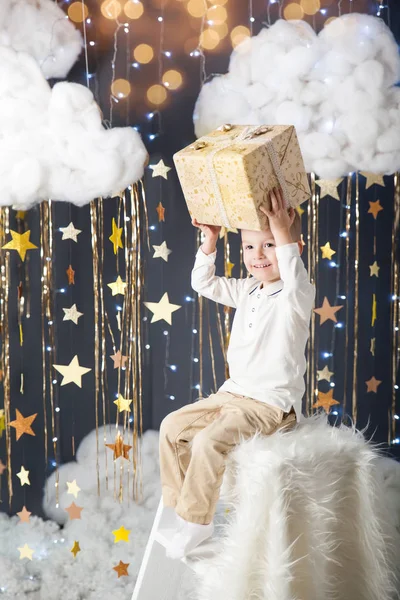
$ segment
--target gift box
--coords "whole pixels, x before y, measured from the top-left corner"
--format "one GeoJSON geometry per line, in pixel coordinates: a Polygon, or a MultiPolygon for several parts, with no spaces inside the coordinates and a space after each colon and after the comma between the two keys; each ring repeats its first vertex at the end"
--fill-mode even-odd
{"type": "Polygon", "coordinates": [[[224,226],[228,228],[240,228],[256,230],[266,229],[268,219],[258,207],[267,205],[267,195],[272,188],[281,186],[287,207],[296,207],[311,197],[310,189],[294,126],[275,125],[271,126],[252,126],[224,125],[175,154],[174,161],[190,215],[201,223],[224,226]]]}

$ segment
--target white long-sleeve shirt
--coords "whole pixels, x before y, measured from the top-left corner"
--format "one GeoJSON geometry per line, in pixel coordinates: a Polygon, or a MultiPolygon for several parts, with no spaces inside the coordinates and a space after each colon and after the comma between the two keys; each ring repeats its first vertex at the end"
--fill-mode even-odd
{"type": "Polygon", "coordinates": [[[309,322],[315,298],[315,288],[309,281],[308,275],[300,255],[297,242],[276,247],[276,253],[281,279],[275,282],[263,284],[253,277],[242,279],[215,276],[216,251],[208,256],[199,248],[192,274],[192,287],[199,294],[214,301],[236,309],[232,327],[227,357],[230,377],[219,389],[245,396],[279,407],[286,413],[294,406],[298,422],[300,420],[302,398],[305,390],[304,375],[306,370],[305,349],[309,333],[309,322]]]}

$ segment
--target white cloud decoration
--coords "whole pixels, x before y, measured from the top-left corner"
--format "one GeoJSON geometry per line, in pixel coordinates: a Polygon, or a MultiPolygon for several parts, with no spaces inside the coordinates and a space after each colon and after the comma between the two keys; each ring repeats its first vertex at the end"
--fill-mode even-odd
{"type": "Polygon", "coordinates": [[[66,15],[54,0],[0,0],[0,45],[11,47],[18,51],[23,51],[31,55],[37,62],[46,78],[65,78],[81,52],[82,46],[82,37],[80,33],[68,19],[66,15]]]}
{"type": "Polygon", "coordinates": [[[371,16],[353,13],[342,16],[332,21],[317,35],[305,21],[278,21],[272,26],[240,44],[231,55],[228,73],[214,78],[203,86],[195,106],[194,117],[196,135],[199,137],[227,122],[234,124],[292,124],[296,127],[307,171],[313,171],[323,178],[337,178],[354,171],[366,171],[389,174],[400,169],[400,88],[395,86],[400,79],[400,61],[398,47],[392,33],[382,20],[371,16]]]}
{"type": "Polygon", "coordinates": [[[102,124],[102,116],[90,90],[79,84],[64,82],[58,83],[51,89],[34,59],[25,53],[19,53],[9,48],[0,47],[0,205],[12,205],[16,208],[26,209],[45,199],[68,201],[80,206],[87,204],[95,197],[111,195],[142,178],[147,157],[147,152],[139,134],[131,127],[105,129],[102,124]]]}

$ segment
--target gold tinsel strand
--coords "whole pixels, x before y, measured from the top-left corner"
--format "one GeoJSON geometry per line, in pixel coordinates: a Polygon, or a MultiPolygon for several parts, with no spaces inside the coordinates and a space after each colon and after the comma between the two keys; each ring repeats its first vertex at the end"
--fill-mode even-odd
{"type": "MultiPolygon", "coordinates": [[[[10,251],[0,252],[1,262],[1,312],[2,334],[2,362],[1,367],[3,371],[4,406],[5,418],[6,451],[7,455],[7,477],[9,506],[10,508],[13,495],[11,457],[11,437],[9,424],[11,420],[10,411],[11,396],[10,387],[10,373],[9,350],[10,345],[9,328],[9,300],[10,278],[10,251]]],[[[9,232],[9,207],[0,208],[1,222],[1,229],[0,233],[2,241],[1,248],[5,243],[6,236],[9,232]]]]}
{"type": "Polygon", "coordinates": [[[346,304],[345,343],[344,382],[344,393],[343,400],[342,423],[345,417],[347,408],[347,393],[348,371],[349,333],[349,315],[350,305],[349,301],[350,285],[350,240],[351,218],[352,185],[352,176],[348,175],[347,179],[346,202],[345,229],[346,233],[345,251],[346,269],[346,304]]]}
{"type": "Polygon", "coordinates": [[[355,214],[355,276],[354,299],[354,349],[352,393],[352,418],[355,425],[357,424],[357,383],[358,351],[358,316],[359,312],[358,307],[359,283],[359,274],[358,270],[359,264],[359,174],[356,172],[355,214]]]}
{"type": "MultiPolygon", "coordinates": [[[[45,463],[46,465],[48,460],[47,437],[47,392],[46,388],[47,380],[46,357],[46,336],[47,314],[46,310],[48,293],[47,284],[47,264],[45,250],[45,233],[46,229],[45,214],[45,205],[43,201],[40,206],[40,221],[41,225],[40,230],[40,250],[41,272],[41,304],[42,308],[41,313],[41,335],[42,357],[42,393],[43,413],[44,431],[43,429],[44,439],[45,463]]],[[[53,373],[50,374],[51,381],[50,385],[53,385],[52,380],[53,373]]]]}
{"type": "Polygon", "coordinates": [[[100,365],[99,361],[100,357],[99,348],[99,287],[98,282],[99,278],[98,271],[98,232],[96,202],[94,199],[90,204],[91,231],[92,253],[93,279],[94,316],[94,327],[95,345],[94,349],[95,377],[95,418],[96,440],[96,465],[97,487],[98,496],[100,494],[100,479],[99,456],[99,404],[100,382],[100,365]]]}
{"type": "Polygon", "coordinates": [[[399,350],[400,308],[400,288],[399,267],[398,258],[396,254],[396,244],[398,240],[400,220],[400,177],[398,171],[394,177],[394,216],[392,232],[392,251],[391,262],[392,266],[391,283],[391,295],[392,299],[391,316],[392,338],[392,397],[391,408],[389,412],[388,445],[396,438],[396,399],[397,389],[396,391],[397,373],[400,355],[399,350]]]}

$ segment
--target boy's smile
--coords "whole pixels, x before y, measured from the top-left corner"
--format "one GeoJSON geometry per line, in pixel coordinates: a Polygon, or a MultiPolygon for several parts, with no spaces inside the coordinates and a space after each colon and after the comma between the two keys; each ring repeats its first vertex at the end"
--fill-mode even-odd
{"type": "Polygon", "coordinates": [[[280,275],[276,256],[275,241],[270,229],[262,231],[241,230],[242,237],[243,259],[246,267],[250,274],[260,281],[266,283],[280,280],[280,275]]]}

